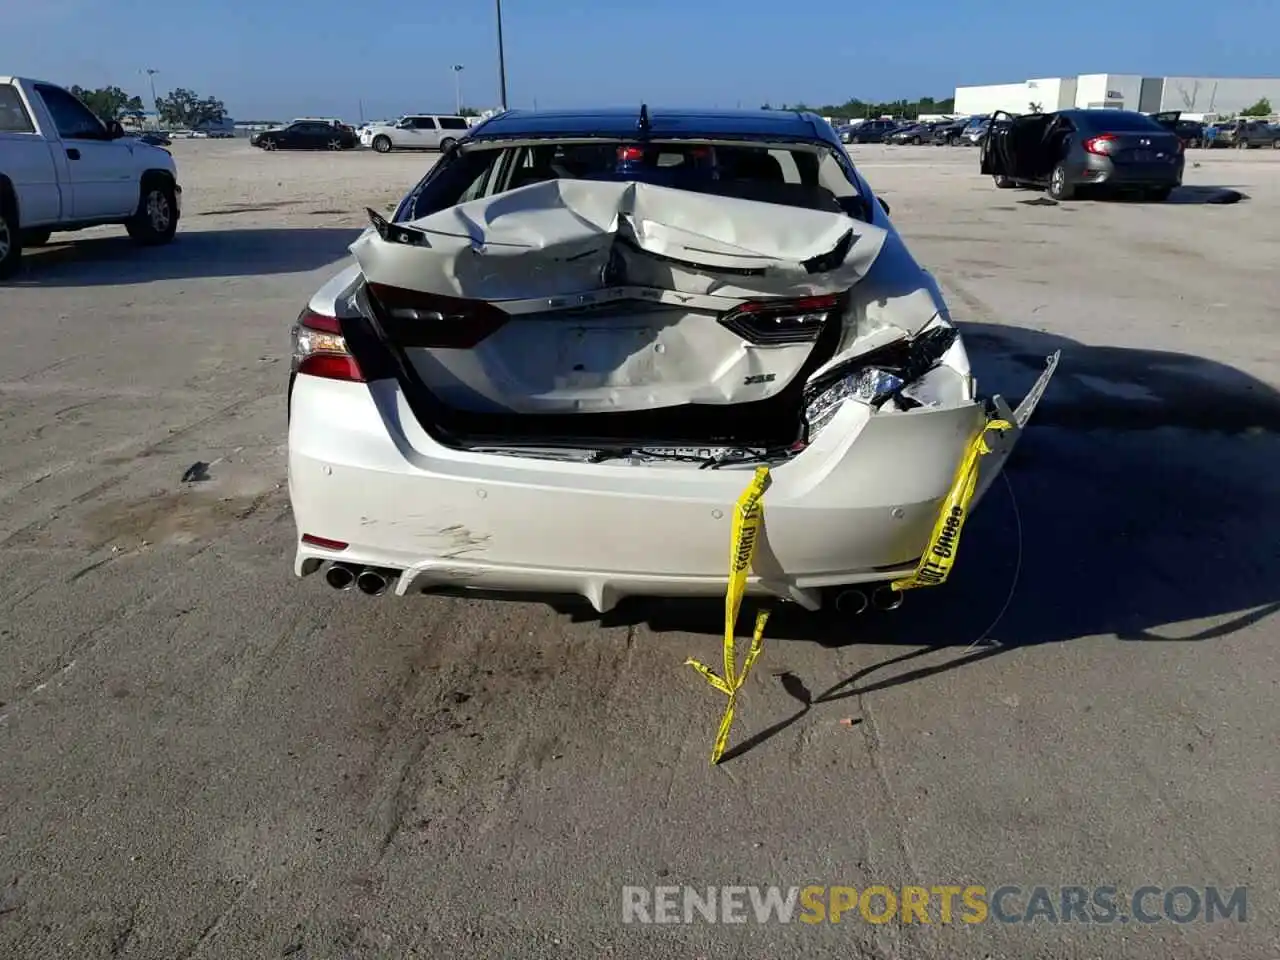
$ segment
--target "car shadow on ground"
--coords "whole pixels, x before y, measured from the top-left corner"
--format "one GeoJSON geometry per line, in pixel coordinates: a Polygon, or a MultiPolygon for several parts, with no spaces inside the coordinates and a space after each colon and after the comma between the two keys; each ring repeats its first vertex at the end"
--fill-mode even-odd
{"type": "Polygon", "coordinates": [[[1164,202],[1168,203],[1189,205],[1204,204],[1230,204],[1250,199],[1237,185],[1184,185],[1176,189],[1164,202]]]}
{"type": "MultiPolygon", "coordinates": [[[[1069,210],[1069,204],[1083,200],[1131,204],[1228,205],[1250,199],[1248,195],[1236,186],[1226,185],[1185,185],[1177,188],[1166,198],[1162,200],[1147,198],[1137,192],[1121,190],[1092,192],[1082,188],[1074,200],[1067,202],[1069,210]]],[[[1043,195],[1015,201],[1027,206],[1060,206],[1063,202],[1043,195]]]]}
{"type": "Polygon", "coordinates": [[[75,234],[55,235],[50,246],[24,252],[21,272],[9,281],[9,286],[66,287],[145,283],[160,280],[212,278],[310,272],[346,256],[348,247],[362,232],[351,228],[298,228],[240,228],[183,232],[181,228],[172,244],[156,247],[141,247],[125,236],[79,237],[75,234]]]}
{"type": "MultiPolygon", "coordinates": [[[[909,647],[820,691],[809,691],[798,677],[783,673],[777,679],[798,704],[797,711],[732,748],[726,760],[750,750],[800,719],[814,706],[910,683],[1022,648],[1088,637],[1110,637],[1121,642],[1205,642],[1229,635],[1280,612],[1280,499],[1275,494],[1274,467],[1280,460],[1280,393],[1234,368],[1184,354],[1086,345],[1048,333],[1000,325],[964,324],[977,382],[1012,399],[1022,397],[1052,351],[1063,350],[1059,370],[1005,471],[1006,483],[997,483],[967,523],[953,576],[941,587],[909,591],[901,608],[852,616],[807,613],[792,604],[776,604],[766,630],[767,642],[808,641],[832,648],[861,643],[909,647]],[[923,659],[948,647],[954,654],[940,661],[923,659]]],[[[604,624],[646,624],[650,630],[722,634],[723,600],[648,600],[632,597],[601,619],[604,624]]],[[[748,636],[756,604],[746,603],[736,634],[748,636]]]]}
{"type": "MultiPolygon", "coordinates": [[[[766,633],[772,639],[807,640],[834,647],[862,642],[932,647],[994,644],[997,650],[1102,635],[1133,642],[1192,642],[1227,635],[1280,610],[1280,499],[1275,496],[1274,469],[1280,458],[1280,394],[1264,383],[1228,366],[1184,354],[1085,345],[1056,335],[1002,325],[964,324],[977,382],[1012,399],[1022,397],[1052,351],[1062,349],[1062,364],[1007,468],[1008,485],[997,482],[968,523],[952,578],[941,587],[909,591],[900,610],[849,617],[809,614],[789,603],[776,606],[766,633]]],[[[602,619],[607,623],[644,623],[654,630],[720,634],[723,629],[723,600],[646,600],[633,597],[602,619]]],[[[739,633],[749,631],[750,613],[745,607],[739,633]]]]}

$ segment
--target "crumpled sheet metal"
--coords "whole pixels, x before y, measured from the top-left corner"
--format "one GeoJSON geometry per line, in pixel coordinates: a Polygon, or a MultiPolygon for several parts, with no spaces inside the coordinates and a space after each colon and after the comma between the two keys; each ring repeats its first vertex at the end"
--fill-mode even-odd
{"type": "Polygon", "coordinates": [[[390,242],[369,230],[350,248],[369,281],[456,297],[497,301],[560,297],[602,289],[611,258],[624,264],[627,285],[662,287],[676,292],[731,297],[810,295],[847,290],[868,272],[885,242],[888,231],[845,215],[632,182],[550,180],[455,206],[405,224],[422,232],[423,239],[414,246],[390,242]],[[803,263],[833,251],[852,232],[852,246],[841,263],[827,272],[810,273],[803,263]]]}

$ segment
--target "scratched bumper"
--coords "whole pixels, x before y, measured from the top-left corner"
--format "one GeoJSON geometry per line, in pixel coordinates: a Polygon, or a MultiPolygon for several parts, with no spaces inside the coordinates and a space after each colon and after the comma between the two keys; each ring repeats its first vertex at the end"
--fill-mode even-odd
{"type": "MultiPolygon", "coordinates": [[[[434,588],[580,594],[603,612],[625,595],[717,595],[726,587],[732,505],[751,477],[750,469],[695,470],[682,465],[583,464],[465,452],[437,445],[413,417],[395,380],[350,384],[298,375],[292,389],[289,441],[289,489],[298,535],[294,570],[301,576],[317,571],[327,560],[401,570],[395,593],[434,588]],[[304,533],[347,545],[331,550],[301,541],[304,533]]],[[[884,581],[908,573],[922,552],[961,455],[986,418],[980,404],[891,416],[873,416],[861,405],[846,404],[808,450],[773,470],[749,591],[792,599],[813,610],[823,587],[884,581]]],[[[979,496],[990,486],[1042,391],[1042,384],[1019,408],[1006,448],[984,459],[979,496]]]]}

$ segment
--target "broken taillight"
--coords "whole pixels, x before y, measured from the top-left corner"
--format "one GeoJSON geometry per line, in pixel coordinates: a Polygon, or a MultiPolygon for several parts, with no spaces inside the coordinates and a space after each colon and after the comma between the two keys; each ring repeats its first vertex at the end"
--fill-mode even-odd
{"type": "Polygon", "coordinates": [[[400,347],[448,349],[471,349],[501,328],[510,318],[509,314],[487,301],[451,297],[378,284],[368,284],[368,292],[380,307],[383,315],[380,319],[390,339],[400,347]]]}
{"type": "Polygon", "coordinates": [[[356,360],[349,351],[337,317],[317,313],[306,307],[301,313],[292,329],[292,367],[294,372],[327,379],[364,383],[365,378],[356,360]]]}
{"type": "Polygon", "coordinates": [[[1083,148],[1088,152],[1096,155],[1105,156],[1109,156],[1114,142],[1116,138],[1111,134],[1102,134],[1100,135],[1086,139],[1083,143],[1083,148]]]}
{"type": "Polygon", "coordinates": [[[832,311],[839,305],[841,295],[822,295],[790,300],[749,301],[735,308],[720,319],[720,323],[750,342],[761,345],[772,345],[811,342],[817,339],[832,311]]]}

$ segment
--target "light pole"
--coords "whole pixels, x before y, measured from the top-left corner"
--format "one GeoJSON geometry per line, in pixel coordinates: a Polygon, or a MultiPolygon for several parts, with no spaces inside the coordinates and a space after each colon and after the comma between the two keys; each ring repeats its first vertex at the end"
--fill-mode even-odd
{"type": "Polygon", "coordinates": [[[464,68],[463,64],[454,64],[451,68],[454,74],[455,82],[455,115],[461,115],[462,103],[460,80],[460,75],[464,68]]]}
{"type": "Polygon", "coordinates": [[[148,76],[152,98],[151,108],[155,111],[155,127],[159,130],[159,113],[157,105],[158,99],[156,95],[154,77],[159,71],[153,68],[146,68],[144,71],[148,76]]]}
{"type": "Polygon", "coordinates": [[[505,63],[502,22],[502,9],[501,0],[495,0],[497,25],[497,35],[499,78],[500,108],[504,112],[507,108],[507,96],[505,63]]]}

